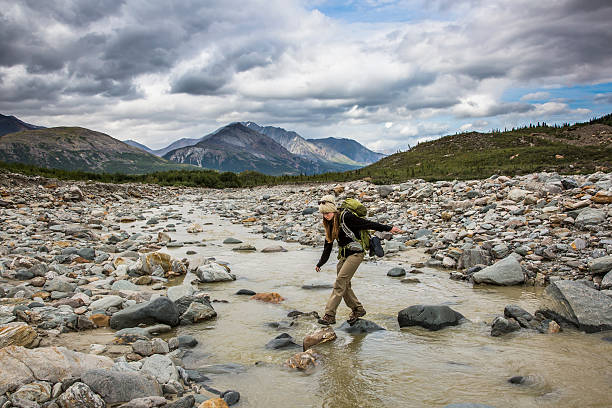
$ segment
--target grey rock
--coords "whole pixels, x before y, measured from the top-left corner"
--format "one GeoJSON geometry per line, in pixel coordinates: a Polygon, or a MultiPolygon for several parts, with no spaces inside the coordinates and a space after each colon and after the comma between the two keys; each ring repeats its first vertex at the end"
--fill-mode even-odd
{"type": "Polygon", "coordinates": [[[44,290],[50,292],[54,291],[61,292],[67,292],[65,293],[73,292],[77,286],[77,284],[66,281],[59,278],[58,278],[48,280],[45,283],[43,287],[44,290]]]}
{"type": "Polygon", "coordinates": [[[236,391],[231,390],[227,390],[220,394],[220,398],[223,398],[228,405],[229,406],[231,406],[239,402],[240,398],[240,393],[236,391]]]}
{"type": "Polygon", "coordinates": [[[540,311],[543,315],[556,321],[569,323],[589,333],[608,330],[612,330],[612,299],[599,291],[588,286],[584,283],[580,281],[572,281],[563,280],[550,283],[545,292],[548,297],[545,302],[543,307],[540,311]]]}
{"type": "Polygon", "coordinates": [[[112,307],[120,307],[123,303],[123,299],[121,296],[113,295],[109,295],[94,301],[89,304],[89,310],[104,310],[108,309],[112,307]]]}
{"type": "Polygon", "coordinates": [[[310,215],[315,213],[318,212],[318,207],[307,207],[302,211],[302,215],[310,215]]]}
{"type": "Polygon", "coordinates": [[[294,339],[290,335],[286,333],[282,333],[273,339],[268,342],[265,346],[266,349],[271,349],[275,350],[282,349],[301,348],[301,346],[295,343],[294,339]]]}
{"type": "Polygon", "coordinates": [[[493,320],[492,325],[491,332],[491,336],[497,337],[514,331],[520,330],[520,326],[518,322],[512,318],[507,318],[499,316],[493,320]]]}
{"type": "Polygon", "coordinates": [[[601,224],[605,222],[605,215],[603,211],[591,208],[586,208],[581,211],[578,215],[575,220],[575,225],[581,228],[588,226],[601,224]]]}
{"type": "Polygon", "coordinates": [[[398,267],[394,267],[387,272],[387,276],[394,277],[401,277],[406,275],[406,271],[404,268],[398,267]]]}
{"type": "Polygon", "coordinates": [[[200,282],[205,283],[232,281],[236,279],[236,276],[232,274],[223,266],[216,263],[210,263],[203,265],[199,266],[195,272],[200,282]]]}
{"type": "Polygon", "coordinates": [[[100,395],[106,404],[113,404],[131,401],[132,399],[151,396],[162,396],[162,389],[157,381],[138,372],[120,372],[112,370],[102,370],[98,369],[85,372],[81,377],[81,381],[87,385],[91,390],[100,395]]]}
{"type": "Polygon", "coordinates": [[[241,289],[236,292],[236,295],[242,295],[251,296],[256,294],[256,292],[248,289],[241,289]]]}
{"type": "Polygon", "coordinates": [[[85,259],[92,261],[95,259],[95,250],[92,248],[83,248],[76,251],[76,254],[85,259]]]}
{"type": "Polygon", "coordinates": [[[612,288],[612,270],[606,274],[603,278],[601,282],[601,289],[604,290],[612,288]]]}
{"type": "Polygon", "coordinates": [[[491,253],[495,258],[500,259],[504,258],[510,254],[510,250],[508,246],[505,244],[498,244],[500,245],[496,245],[491,249],[491,253]]]}
{"type": "Polygon", "coordinates": [[[303,289],[309,290],[320,289],[329,289],[333,288],[333,283],[328,282],[319,280],[312,280],[314,281],[309,281],[304,283],[301,287],[303,289]]]}
{"type": "Polygon", "coordinates": [[[381,198],[385,198],[393,192],[393,186],[383,185],[377,187],[378,192],[381,197],[381,198]]]}
{"type": "Polygon", "coordinates": [[[192,395],[188,395],[186,396],[181,398],[173,402],[169,403],[164,407],[166,408],[193,408],[195,404],[195,397],[192,395]]]}
{"type": "Polygon", "coordinates": [[[398,314],[398,320],[400,327],[419,326],[434,331],[439,330],[445,327],[457,325],[464,319],[464,316],[445,305],[414,305],[402,310],[398,314]]]}
{"type": "Polygon", "coordinates": [[[135,327],[141,324],[163,323],[172,326],[177,326],[179,323],[179,316],[178,309],[174,303],[169,298],[161,296],[151,301],[131,306],[116,313],[111,317],[110,326],[115,330],[124,328],[135,327]]]}
{"type": "Polygon", "coordinates": [[[486,283],[505,286],[516,285],[524,282],[524,274],[521,266],[514,256],[510,255],[494,264],[485,268],[480,271],[473,274],[472,277],[475,283],[486,283]]]}
{"type": "Polygon", "coordinates": [[[51,396],[52,388],[51,383],[44,381],[37,381],[27,384],[25,384],[20,387],[11,395],[11,399],[17,399],[42,403],[50,400],[51,396]]]}
{"type": "Polygon", "coordinates": [[[155,354],[142,360],[142,367],[140,371],[142,373],[156,379],[161,384],[165,384],[172,380],[173,381],[179,381],[179,376],[177,368],[171,359],[165,355],[155,354]]]}
{"type": "Polygon", "coordinates": [[[191,348],[195,347],[198,343],[197,339],[194,337],[190,335],[182,335],[178,337],[179,344],[179,348],[191,348]]]}
{"type": "Polygon", "coordinates": [[[140,288],[135,284],[127,280],[116,280],[111,286],[111,290],[115,290],[119,291],[123,290],[134,291],[140,291],[140,288]]]}
{"type": "Polygon", "coordinates": [[[465,249],[461,255],[459,259],[458,266],[459,269],[467,269],[477,265],[489,265],[491,262],[491,257],[488,252],[482,249],[478,248],[473,248],[469,249],[465,249]]]}
{"type": "Polygon", "coordinates": [[[273,246],[267,247],[261,250],[262,253],[270,253],[287,252],[287,249],[279,245],[275,246],[273,246]]]}
{"type": "Polygon", "coordinates": [[[373,322],[368,320],[362,319],[357,319],[352,325],[347,321],[343,322],[338,329],[352,334],[358,334],[369,333],[377,331],[385,330],[384,328],[373,322]]]}
{"type": "Polygon", "coordinates": [[[227,238],[222,242],[225,244],[240,244],[244,242],[240,240],[232,237],[228,238],[227,238]]]}
{"type": "Polygon", "coordinates": [[[597,258],[589,262],[588,265],[589,269],[592,274],[605,274],[612,271],[612,256],[605,256],[603,257],[597,258]]]}
{"type": "Polygon", "coordinates": [[[170,287],[167,291],[167,295],[169,299],[175,302],[179,299],[187,296],[191,296],[196,290],[190,283],[184,283],[177,286],[170,287]]]}
{"type": "Polygon", "coordinates": [[[521,327],[526,328],[534,328],[534,316],[525,310],[520,307],[516,305],[507,305],[504,309],[504,317],[509,318],[513,318],[519,323],[521,327]]]}
{"type": "Polygon", "coordinates": [[[142,356],[147,357],[152,355],[153,354],[153,347],[151,342],[146,340],[137,340],[132,344],[132,348],[133,352],[142,356]]]}
{"type": "Polygon", "coordinates": [[[198,323],[204,321],[209,320],[217,316],[217,314],[213,307],[207,302],[192,302],[189,306],[187,310],[180,317],[180,324],[184,325],[189,324],[198,323]]]}

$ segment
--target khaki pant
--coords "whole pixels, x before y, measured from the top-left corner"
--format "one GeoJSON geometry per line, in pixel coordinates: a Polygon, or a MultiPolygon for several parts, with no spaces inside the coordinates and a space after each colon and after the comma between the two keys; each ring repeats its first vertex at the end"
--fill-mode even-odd
{"type": "Polygon", "coordinates": [[[337,267],[337,277],[330,297],[326,305],[325,314],[332,316],[335,316],[338,307],[342,299],[344,299],[345,303],[349,308],[354,309],[362,306],[351,287],[351,280],[361,262],[363,261],[365,253],[353,254],[346,258],[339,260],[337,267]]]}

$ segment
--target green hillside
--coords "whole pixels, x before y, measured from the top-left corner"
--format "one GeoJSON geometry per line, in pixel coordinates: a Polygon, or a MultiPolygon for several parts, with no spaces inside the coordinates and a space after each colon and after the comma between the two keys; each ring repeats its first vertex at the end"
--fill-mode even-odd
{"type": "Polygon", "coordinates": [[[42,167],[60,169],[71,171],[84,171],[104,173],[117,173],[136,174],[167,170],[186,169],[194,169],[194,167],[171,162],[158,157],[126,144],[105,134],[80,127],[58,127],[42,129],[25,130],[0,136],[0,161],[27,164],[42,167]]]}
{"type": "Polygon", "coordinates": [[[447,136],[436,140],[420,144],[408,151],[394,154],[353,173],[361,177],[370,176],[378,183],[395,182],[410,178],[422,178],[428,180],[487,178],[493,174],[512,175],[543,171],[555,171],[561,173],[586,173],[601,170],[609,171],[612,167],[612,114],[589,122],[574,125],[556,126],[548,126],[544,124],[506,131],[487,133],[472,132],[447,136]]]}

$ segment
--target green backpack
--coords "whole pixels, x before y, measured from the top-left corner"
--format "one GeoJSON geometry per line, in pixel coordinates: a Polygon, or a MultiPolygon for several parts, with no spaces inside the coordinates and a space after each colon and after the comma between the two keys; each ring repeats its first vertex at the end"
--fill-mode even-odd
{"type": "MultiPolygon", "coordinates": [[[[367,254],[370,247],[370,235],[368,230],[360,230],[360,238],[356,237],[352,230],[350,230],[344,221],[344,215],[345,211],[349,211],[356,216],[362,218],[367,217],[367,208],[358,200],[351,198],[347,198],[341,205],[340,223],[341,227],[347,236],[353,239],[354,242],[361,244],[361,247],[367,254]]],[[[341,250],[339,256],[343,255],[341,250]]]]}

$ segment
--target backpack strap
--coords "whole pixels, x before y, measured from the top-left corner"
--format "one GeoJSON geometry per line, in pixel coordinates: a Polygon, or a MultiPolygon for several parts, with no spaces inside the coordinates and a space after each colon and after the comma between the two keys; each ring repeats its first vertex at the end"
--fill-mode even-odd
{"type": "Polygon", "coordinates": [[[347,210],[345,209],[341,212],[340,217],[340,224],[342,229],[348,237],[350,237],[353,241],[357,242],[361,242],[360,241],[356,236],[354,232],[347,226],[344,220],[345,215],[347,210]]]}

